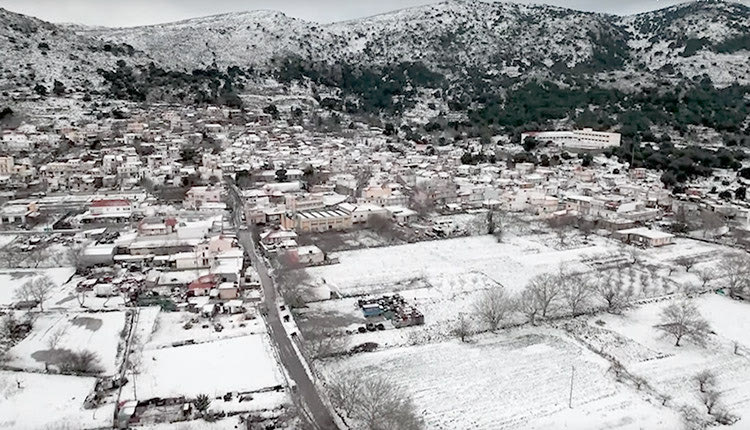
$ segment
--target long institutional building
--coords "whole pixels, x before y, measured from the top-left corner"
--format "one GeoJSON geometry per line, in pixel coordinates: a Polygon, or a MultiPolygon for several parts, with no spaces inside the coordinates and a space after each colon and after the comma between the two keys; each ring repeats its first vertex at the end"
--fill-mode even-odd
{"type": "Polygon", "coordinates": [[[617,133],[599,132],[589,128],[584,128],[583,130],[563,131],[546,131],[526,132],[521,134],[521,142],[524,142],[526,138],[532,137],[542,143],[551,142],[558,144],[565,148],[587,150],[597,150],[612,147],[619,147],[621,140],[621,135],[617,133]]]}

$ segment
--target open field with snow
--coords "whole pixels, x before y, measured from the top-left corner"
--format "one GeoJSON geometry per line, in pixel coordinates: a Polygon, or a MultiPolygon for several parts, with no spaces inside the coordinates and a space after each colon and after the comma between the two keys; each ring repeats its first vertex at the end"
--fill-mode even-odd
{"type": "Polygon", "coordinates": [[[684,339],[680,347],[674,347],[674,337],[664,337],[662,332],[654,327],[660,323],[660,312],[672,302],[668,301],[644,305],[626,312],[622,316],[612,315],[602,315],[596,318],[604,322],[603,327],[620,335],[629,341],[658,352],[661,358],[640,361],[634,360],[627,366],[629,371],[643,378],[658,392],[671,394],[674,406],[689,405],[705,412],[705,408],[698,397],[698,387],[693,378],[699,371],[710,370],[717,375],[717,388],[722,394],[721,404],[729,412],[740,418],[734,428],[747,428],[750,418],[750,330],[750,303],[737,301],[715,294],[708,294],[694,299],[702,315],[709,323],[714,333],[705,348],[695,345],[684,339]],[[734,341],[739,343],[738,355],[734,353],[734,341]]]}
{"type": "Polygon", "coordinates": [[[120,334],[125,325],[125,312],[102,312],[100,313],[46,313],[39,316],[34,323],[33,328],[30,334],[10,350],[11,359],[9,364],[15,367],[32,370],[45,370],[45,361],[53,366],[57,363],[63,349],[75,352],[83,350],[89,350],[97,353],[104,375],[114,375],[117,369],[118,345],[121,339],[120,334]],[[49,341],[57,333],[61,333],[58,343],[52,349],[49,341]]]}
{"type": "Polygon", "coordinates": [[[526,238],[514,237],[506,243],[499,243],[491,235],[424,242],[390,247],[343,252],[331,255],[341,261],[337,264],[307,269],[314,282],[325,282],[331,289],[344,295],[371,294],[382,292],[392,292],[394,284],[422,278],[433,284],[440,283],[445,276],[476,272],[482,274],[491,280],[504,286],[511,291],[518,291],[536,274],[556,270],[559,264],[565,262],[575,267],[581,255],[600,253],[613,250],[613,246],[603,239],[595,244],[577,249],[558,251],[526,238]]]}
{"type": "Polygon", "coordinates": [[[268,339],[264,334],[245,336],[192,345],[143,350],[142,371],[136,376],[138,399],[147,399],[157,397],[167,398],[183,396],[192,397],[202,394],[217,396],[233,391],[246,392],[261,390],[285,384],[281,371],[274,358],[268,339]]]}
{"type": "MultiPolygon", "coordinates": [[[[341,261],[337,264],[306,269],[315,284],[325,284],[333,290],[345,296],[368,294],[378,294],[411,289],[411,281],[422,279],[432,285],[454,282],[465,274],[479,274],[513,292],[519,291],[537,274],[555,272],[562,265],[568,271],[588,272],[600,269],[582,261],[610,259],[617,254],[622,254],[623,261],[627,261],[627,254],[632,247],[622,245],[617,241],[594,236],[586,243],[582,243],[558,249],[548,235],[529,235],[524,237],[510,236],[502,243],[498,243],[493,236],[481,236],[423,242],[397,246],[341,252],[331,255],[341,261]]],[[[702,263],[695,268],[711,266],[728,248],[686,239],[678,239],[675,244],[660,248],[644,250],[639,254],[644,263],[659,268],[676,267],[675,260],[683,256],[697,257],[702,263]]],[[[678,281],[698,282],[697,276],[689,273],[686,278],[676,277],[678,281]]],[[[666,272],[656,274],[665,277],[666,272]]]]}
{"type": "MultiPolygon", "coordinates": [[[[73,268],[63,268],[37,269],[4,269],[0,270],[0,306],[8,306],[17,301],[16,292],[22,285],[38,276],[47,275],[58,288],[69,280],[73,275],[75,271],[73,268]]],[[[55,296],[55,291],[51,295],[50,304],[55,296]]]]}
{"type": "Polygon", "coordinates": [[[84,409],[83,404],[87,396],[94,390],[96,379],[92,377],[80,377],[57,375],[0,371],[0,429],[23,429],[27,430],[107,428],[111,426],[115,407],[114,403],[108,403],[97,409],[84,409]]]}
{"type": "Polygon", "coordinates": [[[615,381],[607,361],[592,353],[560,331],[541,328],[512,329],[497,335],[483,336],[473,343],[461,343],[456,340],[424,345],[389,349],[372,353],[365,353],[342,359],[327,360],[324,372],[353,371],[365,377],[370,374],[386,376],[410,394],[429,429],[542,429],[546,428],[597,429],[678,428],[678,417],[669,409],[646,402],[633,390],[615,381]],[[576,368],[574,379],[573,410],[567,409],[572,366],[576,368]]]}

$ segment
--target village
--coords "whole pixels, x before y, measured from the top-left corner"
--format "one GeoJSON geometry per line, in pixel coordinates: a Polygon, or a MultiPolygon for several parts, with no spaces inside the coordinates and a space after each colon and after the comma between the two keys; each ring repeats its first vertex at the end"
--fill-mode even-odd
{"type": "Polygon", "coordinates": [[[588,129],[526,133],[516,144],[499,137],[489,146],[472,137],[441,145],[410,141],[379,126],[354,121],[335,132],[318,130],[312,120],[326,114],[292,99],[242,109],[126,104],[107,118],[67,117],[54,105],[19,126],[2,130],[0,166],[0,309],[3,337],[0,346],[0,428],[164,428],[177,422],[199,428],[304,428],[302,422],[331,419],[337,428],[353,428],[359,417],[343,391],[370,378],[386,378],[407,393],[428,428],[514,428],[520,421],[539,429],[564,422],[569,428],[605,428],[618,420],[630,420],[642,428],[674,428],[684,419],[738,426],[750,419],[748,311],[746,247],[750,244],[750,206],[744,199],[744,178],[735,171],[721,169],[679,191],[666,189],[657,172],[624,164],[604,151],[620,145],[620,135],[588,129]],[[697,342],[666,338],[660,316],[673,304],[691,307],[710,325],[697,342]],[[692,381],[699,372],[709,372],[720,396],[706,400],[704,386],[693,389],[692,381]],[[531,140],[543,164],[524,160],[531,140]],[[717,188],[733,191],[720,197],[717,188]]]}

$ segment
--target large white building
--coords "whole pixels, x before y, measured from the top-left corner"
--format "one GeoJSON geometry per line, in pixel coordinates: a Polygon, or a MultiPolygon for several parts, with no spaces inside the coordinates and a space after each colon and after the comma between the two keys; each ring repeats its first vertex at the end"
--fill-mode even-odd
{"type": "Polygon", "coordinates": [[[589,128],[584,128],[583,130],[563,131],[546,131],[526,132],[521,134],[521,142],[524,142],[529,136],[543,143],[550,141],[566,148],[589,150],[595,150],[619,146],[621,141],[621,136],[619,133],[599,132],[589,128]]]}

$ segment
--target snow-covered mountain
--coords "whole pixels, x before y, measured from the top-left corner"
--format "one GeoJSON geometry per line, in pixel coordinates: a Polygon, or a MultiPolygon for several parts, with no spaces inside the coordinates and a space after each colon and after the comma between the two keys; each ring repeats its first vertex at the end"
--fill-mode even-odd
{"type": "Polygon", "coordinates": [[[242,69],[273,70],[282,60],[291,56],[308,62],[362,66],[394,65],[406,62],[421,62],[431,70],[455,80],[466,75],[467,70],[512,78],[543,77],[549,79],[573,75],[613,81],[613,73],[627,74],[631,80],[647,79],[655,74],[665,78],[690,79],[707,73],[716,84],[750,83],[750,40],[750,8],[741,4],[718,1],[699,1],[639,15],[623,17],[576,11],[557,7],[484,2],[472,0],[453,0],[432,5],[406,9],[358,20],[329,24],[318,24],[288,17],[279,12],[265,11],[219,15],[160,25],[117,29],[56,25],[0,10],[0,84],[5,89],[38,81],[50,87],[56,78],[71,87],[87,88],[103,81],[96,69],[113,70],[118,59],[132,65],[155,63],[161,69],[189,72],[216,66],[222,71],[233,65],[242,69]]]}

